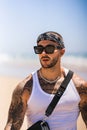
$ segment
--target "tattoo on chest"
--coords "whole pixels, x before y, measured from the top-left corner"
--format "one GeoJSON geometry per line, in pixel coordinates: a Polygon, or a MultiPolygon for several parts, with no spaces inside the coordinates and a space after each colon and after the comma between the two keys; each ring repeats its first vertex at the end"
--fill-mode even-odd
{"type": "Polygon", "coordinates": [[[54,83],[49,83],[44,80],[40,77],[39,78],[39,82],[42,89],[44,91],[47,93],[52,94],[52,93],[55,94],[60,86],[60,85],[63,80],[64,79],[62,79],[58,81],[57,80],[57,84],[56,82],[54,83]]]}

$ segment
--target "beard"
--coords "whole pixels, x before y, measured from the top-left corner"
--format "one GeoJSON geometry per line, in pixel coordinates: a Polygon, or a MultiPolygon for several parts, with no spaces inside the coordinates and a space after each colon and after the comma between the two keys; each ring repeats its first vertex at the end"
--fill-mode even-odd
{"type": "MultiPolygon", "coordinates": [[[[58,57],[54,58],[50,60],[50,58],[49,57],[45,57],[48,58],[49,59],[49,63],[44,63],[41,59],[40,62],[42,67],[45,68],[50,68],[54,67],[57,63],[58,61],[58,57]]],[[[44,57],[40,58],[43,59],[44,57]]]]}

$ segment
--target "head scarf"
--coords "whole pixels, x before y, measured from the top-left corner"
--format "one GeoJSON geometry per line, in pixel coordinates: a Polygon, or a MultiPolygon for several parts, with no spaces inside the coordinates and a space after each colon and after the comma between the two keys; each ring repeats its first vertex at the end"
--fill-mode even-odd
{"type": "Polygon", "coordinates": [[[44,33],[39,35],[39,37],[37,39],[37,43],[38,43],[43,40],[47,40],[52,41],[58,43],[58,44],[61,48],[61,49],[65,48],[63,41],[63,39],[61,35],[55,32],[46,32],[44,33]]]}

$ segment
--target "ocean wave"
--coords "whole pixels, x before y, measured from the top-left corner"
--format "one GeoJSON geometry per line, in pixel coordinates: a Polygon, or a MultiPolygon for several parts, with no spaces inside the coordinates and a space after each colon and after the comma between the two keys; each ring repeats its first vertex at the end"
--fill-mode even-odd
{"type": "MultiPolygon", "coordinates": [[[[35,57],[29,56],[25,57],[27,56],[17,55],[1,54],[0,55],[0,74],[9,75],[22,76],[24,77],[30,73],[40,68],[40,64],[38,56],[33,56],[35,57]]],[[[62,59],[62,65],[67,68],[77,71],[84,72],[87,78],[87,58],[83,57],[69,56],[69,55],[67,56],[63,56],[62,59]]]]}
{"type": "MultiPolygon", "coordinates": [[[[32,63],[31,64],[35,62],[36,63],[37,62],[38,64],[38,57],[34,56],[33,57],[29,55],[30,56],[18,55],[10,55],[5,53],[1,53],[0,56],[0,64],[13,64],[11,63],[15,64],[13,63],[17,64],[19,63],[24,64],[28,63],[26,64],[30,63],[28,64],[32,63]]],[[[87,67],[87,58],[85,57],[78,56],[80,57],[73,55],[75,56],[71,55],[66,55],[62,57],[62,63],[65,65],[72,65],[73,66],[74,65],[80,67],[87,67]]]]}
{"type": "Polygon", "coordinates": [[[65,56],[62,60],[63,64],[69,65],[70,67],[70,65],[74,66],[83,67],[87,68],[87,58],[83,57],[73,56],[65,56]]]}

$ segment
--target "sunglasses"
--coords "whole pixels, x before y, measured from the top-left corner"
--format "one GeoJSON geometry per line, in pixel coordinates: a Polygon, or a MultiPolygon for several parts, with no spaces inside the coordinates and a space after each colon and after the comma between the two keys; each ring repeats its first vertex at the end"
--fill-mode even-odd
{"type": "Polygon", "coordinates": [[[46,54],[50,54],[54,53],[55,49],[61,49],[61,47],[60,46],[48,45],[44,47],[41,45],[37,45],[39,46],[34,46],[34,52],[37,54],[41,54],[44,50],[46,54]]]}

